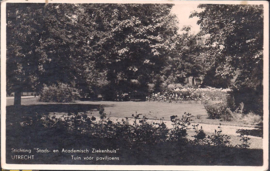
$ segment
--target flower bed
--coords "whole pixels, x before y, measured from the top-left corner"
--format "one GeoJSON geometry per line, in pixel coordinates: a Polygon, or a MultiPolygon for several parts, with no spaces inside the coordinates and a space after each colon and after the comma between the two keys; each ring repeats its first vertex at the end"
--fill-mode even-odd
{"type": "Polygon", "coordinates": [[[175,88],[177,89],[172,89],[163,93],[154,93],[150,96],[146,98],[150,101],[158,101],[171,102],[176,101],[174,102],[183,101],[227,101],[228,92],[232,90],[228,89],[224,89],[210,88],[196,88],[198,89],[192,88],[181,88],[183,89],[175,88]]]}

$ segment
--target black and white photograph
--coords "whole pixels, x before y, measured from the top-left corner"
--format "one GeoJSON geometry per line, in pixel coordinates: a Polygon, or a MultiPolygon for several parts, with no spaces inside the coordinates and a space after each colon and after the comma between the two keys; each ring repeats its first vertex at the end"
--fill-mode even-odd
{"type": "Polygon", "coordinates": [[[264,1],[227,2],[223,1],[94,1],[26,1],[2,1],[1,8],[1,134],[2,169],[44,169],[79,170],[83,169],[110,170],[181,170],[197,170],[224,167],[234,170],[268,170],[268,96],[268,58],[268,3],[264,1]]]}

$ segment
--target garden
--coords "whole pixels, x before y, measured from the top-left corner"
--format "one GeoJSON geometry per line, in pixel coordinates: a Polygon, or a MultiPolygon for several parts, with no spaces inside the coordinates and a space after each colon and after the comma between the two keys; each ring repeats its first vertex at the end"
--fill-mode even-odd
{"type": "MultiPolygon", "coordinates": [[[[220,106],[216,101],[200,102],[196,101],[174,101],[170,102],[158,101],[142,101],[138,102],[130,101],[85,101],[75,100],[72,102],[63,103],[55,102],[42,102],[42,98],[30,96],[22,99],[22,106],[13,106],[13,98],[8,98],[7,103],[7,143],[7,149],[18,148],[22,147],[27,148],[37,147],[41,149],[57,149],[60,151],[70,147],[80,149],[118,149],[118,153],[116,156],[111,154],[107,157],[118,157],[120,161],[98,161],[94,160],[86,162],[93,164],[123,164],[132,165],[141,164],[154,165],[158,164],[175,165],[192,165],[196,164],[201,165],[245,165],[247,161],[251,165],[262,165],[262,129],[254,129],[262,120],[246,123],[244,119],[232,120],[222,120],[221,117],[212,117],[211,113],[219,113],[211,110],[219,110],[220,106]],[[214,104],[219,108],[207,109],[210,103],[214,104]],[[227,126],[236,128],[228,131],[227,126]],[[257,131],[254,139],[253,131],[257,131]]],[[[86,164],[81,160],[71,160],[70,155],[64,154],[59,154],[49,153],[45,154],[46,158],[50,158],[49,163],[76,164],[86,164]]],[[[44,154],[34,153],[36,157],[35,164],[47,164],[49,160],[43,161],[44,154]]],[[[86,157],[90,154],[76,154],[75,152],[74,156],[86,157]]],[[[23,163],[33,163],[33,161],[23,161],[23,163]]],[[[55,96],[55,92],[52,91],[51,95],[55,96]]],[[[100,155],[92,154],[95,158],[100,155]]],[[[8,158],[8,162],[15,162],[8,158]]]]}
{"type": "Polygon", "coordinates": [[[6,89],[7,93],[6,120],[6,162],[13,164],[75,164],[148,165],[210,165],[259,166],[263,164],[263,93],[263,6],[253,5],[227,5],[197,4],[202,12],[192,12],[190,17],[197,17],[200,31],[194,35],[188,25],[179,30],[177,16],[171,13],[174,7],[181,7],[174,4],[49,4],[27,4],[7,3],[7,34],[6,89]],[[35,156],[35,160],[19,160],[13,152],[17,150],[24,155],[28,153],[35,156]],[[32,96],[23,96],[28,93],[32,96]]]}

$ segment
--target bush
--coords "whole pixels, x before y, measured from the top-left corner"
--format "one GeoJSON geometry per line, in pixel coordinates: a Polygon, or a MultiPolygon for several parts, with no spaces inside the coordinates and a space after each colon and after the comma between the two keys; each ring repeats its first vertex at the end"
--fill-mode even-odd
{"type": "Polygon", "coordinates": [[[231,137],[225,134],[222,134],[222,131],[220,126],[219,125],[218,130],[215,130],[215,133],[209,136],[207,136],[206,141],[209,145],[215,146],[219,146],[219,147],[223,146],[223,147],[227,146],[231,146],[230,141],[231,137]]]}
{"type": "Polygon", "coordinates": [[[192,137],[196,138],[195,139],[195,142],[197,140],[201,140],[205,139],[206,135],[203,129],[202,130],[202,125],[200,129],[198,129],[199,124],[195,124],[197,125],[191,125],[194,127],[192,128],[196,130],[195,131],[196,135],[192,137]]]}
{"type": "MultiPolygon", "coordinates": [[[[26,117],[24,122],[17,124],[21,129],[28,130],[31,135],[45,133],[49,135],[58,133],[56,137],[60,139],[66,138],[62,145],[68,145],[75,140],[69,136],[74,136],[81,139],[84,138],[84,143],[89,143],[89,141],[102,142],[108,142],[109,147],[119,148],[132,150],[142,149],[146,151],[150,150],[149,147],[155,146],[159,148],[161,144],[166,144],[166,150],[169,144],[174,145],[173,149],[178,148],[183,149],[192,145],[203,147],[207,146],[226,147],[234,147],[230,144],[231,137],[222,133],[220,124],[213,134],[207,135],[201,126],[199,130],[199,125],[193,125],[193,129],[195,129],[195,133],[194,140],[187,140],[187,130],[191,120],[192,114],[186,113],[181,117],[174,115],[170,117],[173,128],[168,128],[165,123],[161,120],[157,123],[153,122],[148,122],[147,118],[141,114],[133,114],[130,120],[127,118],[120,121],[116,120],[116,122],[111,121],[104,111],[102,105],[99,109],[99,117],[96,117],[87,112],[74,112],[65,113],[61,116],[56,116],[55,113],[48,115],[36,113],[34,117],[26,117]]],[[[250,144],[247,136],[241,134],[241,144],[236,145],[237,148],[248,148],[250,144]]],[[[32,143],[31,139],[26,138],[24,143],[32,143]]]]}
{"type": "Polygon", "coordinates": [[[261,116],[263,116],[263,88],[261,87],[256,90],[255,90],[251,88],[243,87],[239,90],[233,89],[233,90],[230,95],[234,97],[236,106],[237,106],[241,103],[244,103],[245,106],[244,113],[247,113],[251,111],[261,116]]]}
{"type": "Polygon", "coordinates": [[[99,107],[99,117],[96,117],[87,112],[72,112],[66,113],[61,116],[56,116],[55,113],[48,115],[37,115],[38,119],[31,118],[27,118],[21,125],[23,128],[36,125],[34,130],[42,133],[41,128],[44,132],[44,129],[60,133],[61,131],[61,135],[70,135],[87,137],[91,139],[98,139],[96,140],[108,139],[129,148],[134,148],[143,145],[151,145],[168,142],[174,142],[180,145],[185,145],[189,142],[186,137],[187,135],[187,126],[190,125],[191,118],[191,114],[186,113],[181,117],[179,118],[175,115],[171,117],[171,120],[173,127],[172,129],[167,128],[166,124],[161,120],[157,122],[148,122],[148,118],[139,114],[134,114],[130,117],[116,122],[111,121],[105,112],[103,107],[99,107]]]}
{"type": "Polygon", "coordinates": [[[79,91],[75,88],[69,86],[69,85],[62,83],[57,84],[59,85],[55,85],[47,86],[46,84],[40,94],[40,99],[38,100],[45,102],[73,102],[73,101],[78,99],[79,97],[79,91]]]}
{"type": "Polygon", "coordinates": [[[253,113],[254,112],[249,112],[249,113],[245,115],[242,117],[242,121],[244,121],[244,123],[252,125],[258,124],[262,122],[262,117],[253,113]]]}
{"type": "Polygon", "coordinates": [[[207,112],[209,118],[212,119],[219,119],[223,117],[224,116],[226,116],[226,113],[227,105],[223,103],[216,103],[214,104],[205,104],[204,106],[207,112]]]}
{"type": "MultiPolygon", "coordinates": [[[[196,136],[195,134],[194,138],[196,138],[190,143],[197,145],[205,145],[221,147],[232,147],[231,143],[230,142],[231,137],[225,134],[222,134],[221,124],[219,125],[217,131],[216,128],[214,133],[210,135],[206,135],[202,128],[202,126],[199,130],[198,127],[199,124],[195,125],[193,125],[193,129],[195,129],[196,136]]],[[[240,147],[242,146],[238,145],[236,146],[242,148],[240,147]]]]}
{"type": "Polygon", "coordinates": [[[172,124],[173,128],[170,131],[169,137],[169,141],[176,141],[183,145],[187,143],[187,137],[186,139],[187,133],[187,129],[190,124],[191,120],[192,122],[191,117],[192,117],[190,113],[186,113],[185,111],[184,115],[180,118],[179,119],[177,115],[174,115],[170,117],[172,124]]]}

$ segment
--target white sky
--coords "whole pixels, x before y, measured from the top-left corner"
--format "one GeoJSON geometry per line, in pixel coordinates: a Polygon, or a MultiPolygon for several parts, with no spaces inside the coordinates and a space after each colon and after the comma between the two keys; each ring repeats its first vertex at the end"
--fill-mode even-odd
{"type": "Polygon", "coordinates": [[[198,17],[189,18],[190,14],[194,11],[198,11],[199,12],[203,10],[201,8],[197,8],[197,6],[200,4],[195,3],[191,4],[174,4],[176,5],[172,7],[171,13],[175,14],[178,18],[179,22],[179,32],[183,27],[184,26],[191,26],[191,33],[195,34],[199,32],[200,28],[197,24],[198,17]]]}

